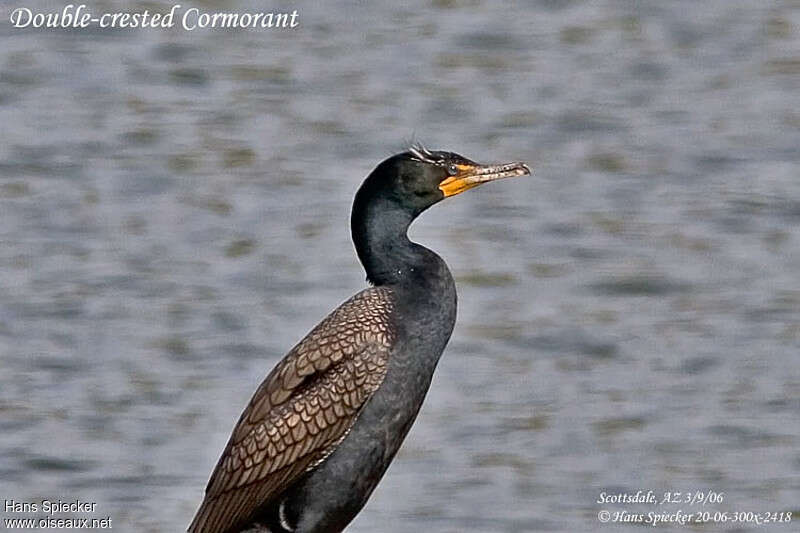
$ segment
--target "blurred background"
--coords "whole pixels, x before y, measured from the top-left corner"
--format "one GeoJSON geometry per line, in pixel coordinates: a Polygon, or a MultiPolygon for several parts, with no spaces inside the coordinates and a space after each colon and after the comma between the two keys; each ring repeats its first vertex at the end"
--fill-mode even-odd
{"type": "MultiPolygon", "coordinates": [[[[349,208],[355,189],[378,162],[415,140],[481,161],[527,160],[534,176],[482,187],[437,206],[418,220],[410,235],[446,258],[460,287],[459,319],[420,417],[387,475],[348,532],[571,532],[621,529],[597,522],[597,511],[653,509],[595,503],[602,491],[718,491],[726,498],[709,511],[791,511],[800,520],[800,175],[800,1],[443,1],[388,3],[237,2],[183,2],[208,11],[299,11],[295,30],[39,30],[11,28],[8,3],[0,9],[0,489],[3,498],[92,500],[120,531],[182,531],[188,524],[238,414],[268,371],[320,318],[366,283],[349,238],[349,208]]],[[[92,12],[169,11],[169,2],[96,1],[87,7],[92,12]]],[[[32,10],[60,10],[66,2],[24,2],[32,10]]],[[[710,531],[757,531],[761,527],[708,525],[710,531]]],[[[770,526],[770,531],[796,531],[796,522],[770,526]]]]}

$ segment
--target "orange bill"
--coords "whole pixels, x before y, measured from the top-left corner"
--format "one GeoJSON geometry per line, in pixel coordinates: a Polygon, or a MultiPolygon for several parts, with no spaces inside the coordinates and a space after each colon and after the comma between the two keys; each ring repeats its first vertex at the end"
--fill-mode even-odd
{"type": "Polygon", "coordinates": [[[439,184],[439,188],[443,193],[445,197],[453,196],[484,183],[501,179],[526,175],[530,175],[531,171],[525,163],[517,162],[507,164],[495,165],[455,164],[456,173],[443,181],[439,184]]]}

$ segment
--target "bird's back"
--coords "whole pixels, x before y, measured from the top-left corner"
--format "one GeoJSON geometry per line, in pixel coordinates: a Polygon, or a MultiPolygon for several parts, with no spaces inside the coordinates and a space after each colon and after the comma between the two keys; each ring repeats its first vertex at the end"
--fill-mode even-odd
{"type": "Polygon", "coordinates": [[[259,513],[305,473],[323,461],[346,435],[366,403],[383,381],[394,336],[392,321],[393,299],[392,289],[373,286],[357,294],[335,310],[318,325],[279,362],[258,389],[241,416],[207,486],[205,498],[189,529],[189,533],[223,533],[242,530],[258,518],[259,513]]]}

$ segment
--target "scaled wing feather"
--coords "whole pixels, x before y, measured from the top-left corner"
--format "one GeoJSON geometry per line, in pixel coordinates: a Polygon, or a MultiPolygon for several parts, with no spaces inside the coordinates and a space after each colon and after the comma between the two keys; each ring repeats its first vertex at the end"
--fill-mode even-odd
{"type": "Polygon", "coordinates": [[[382,382],[386,372],[388,355],[393,339],[390,317],[392,307],[391,290],[374,286],[359,293],[344,303],[309,333],[272,371],[258,389],[242,414],[208,484],[204,501],[189,529],[189,533],[227,533],[231,528],[245,526],[257,510],[282,492],[301,475],[327,457],[344,437],[365,404],[382,382]]]}

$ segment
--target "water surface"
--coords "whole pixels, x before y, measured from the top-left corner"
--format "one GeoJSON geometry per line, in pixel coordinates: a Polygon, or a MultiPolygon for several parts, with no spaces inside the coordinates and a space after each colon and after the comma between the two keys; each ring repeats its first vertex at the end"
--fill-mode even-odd
{"type": "MultiPolygon", "coordinates": [[[[532,2],[433,1],[402,5],[298,5],[301,27],[292,31],[35,31],[10,29],[4,9],[0,31],[0,416],[0,494],[22,501],[49,498],[93,500],[121,531],[180,531],[188,524],[239,412],[273,364],[324,315],[365,284],[348,236],[349,205],[363,176],[412,137],[481,161],[525,160],[535,176],[486,186],[436,206],[414,225],[411,236],[446,257],[459,285],[459,320],[418,421],[383,482],[348,532],[487,532],[616,530],[597,522],[600,491],[725,491],[720,511],[792,511],[799,516],[800,308],[800,4],[794,1],[598,2],[532,2]]],[[[110,2],[101,9],[134,9],[133,2],[110,2]]],[[[708,531],[763,531],[729,524],[708,531]]],[[[225,10],[244,10],[255,3],[228,1],[225,10]]]]}

